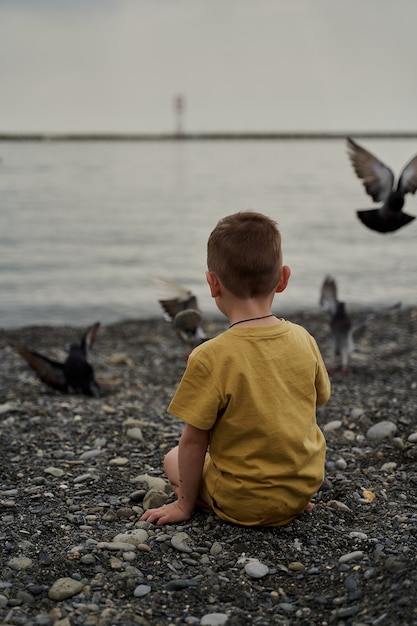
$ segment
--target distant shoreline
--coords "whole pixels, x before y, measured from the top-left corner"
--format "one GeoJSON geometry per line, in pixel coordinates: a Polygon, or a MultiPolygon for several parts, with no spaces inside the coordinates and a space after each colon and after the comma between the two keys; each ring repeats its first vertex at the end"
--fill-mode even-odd
{"type": "Polygon", "coordinates": [[[11,141],[130,141],[195,141],[243,140],[245,141],[258,140],[305,140],[342,139],[348,137],[374,139],[417,139],[417,132],[395,132],[363,131],[341,132],[209,132],[176,134],[172,133],[42,133],[12,133],[0,132],[0,142],[11,141]]]}

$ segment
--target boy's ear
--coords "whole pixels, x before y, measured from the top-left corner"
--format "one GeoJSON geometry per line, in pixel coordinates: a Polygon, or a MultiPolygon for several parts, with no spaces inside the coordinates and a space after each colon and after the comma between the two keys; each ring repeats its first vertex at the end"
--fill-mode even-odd
{"type": "Polygon", "coordinates": [[[214,272],[210,271],[206,271],[206,279],[208,283],[210,290],[211,295],[214,299],[220,295],[220,285],[219,280],[217,276],[214,272]]]}
{"type": "Polygon", "coordinates": [[[279,293],[285,290],[287,286],[291,273],[290,267],[285,265],[282,268],[281,277],[279,282],[275,291],[277,293],[279,293]]]}

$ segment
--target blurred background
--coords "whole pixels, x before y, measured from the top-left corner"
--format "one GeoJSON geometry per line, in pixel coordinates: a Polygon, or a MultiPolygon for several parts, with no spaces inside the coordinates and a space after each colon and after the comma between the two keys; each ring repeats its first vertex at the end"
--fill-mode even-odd
{"type": "MultiPolygon", "coordinates": [[[[326,0],[283,2],[276,0],[61,0],[0,0],[0,327],[37,323],[90,323],[92,317],[105,321],[160,315],[157,298],[163,295],[151,278],[161,274],[196,291],[206,312],[216,314],[205,285],[205,247],[208,234],[221,216],[239,210],[260,210],[277,220],[283,232],[286,260],[294,270],[290,285],[279,301],[280,309],[317,308],[319,286],[326,273],[335,274],[343,299],[361,306],[415,302],[416,222],[388,236],[369,231],[356,219],[355,209],[372,207],[346,156],[345,136],[352,134],[397,173],[417,151],[415,64],[417,4],[412,0],[351,0],[348,4],[326,0]]],[[[407,197],[405,211],[417,214],[416,198],[407,197]]]]}

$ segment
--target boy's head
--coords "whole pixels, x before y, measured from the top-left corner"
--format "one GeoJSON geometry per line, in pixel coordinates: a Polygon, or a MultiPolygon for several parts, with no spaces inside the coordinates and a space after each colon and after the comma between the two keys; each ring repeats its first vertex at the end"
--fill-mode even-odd
{"type": "Polygon", "coordinates": [[[281,236],[275,221],[264,215],[256,212],[240,212],[228,216],[220,220],[210,235],[207,248],[207,262],[208,270],[215,273],[228,291],[238,298],[251,298],[268,295],[274,291],[280,280],[282,268],[281,236]]]}

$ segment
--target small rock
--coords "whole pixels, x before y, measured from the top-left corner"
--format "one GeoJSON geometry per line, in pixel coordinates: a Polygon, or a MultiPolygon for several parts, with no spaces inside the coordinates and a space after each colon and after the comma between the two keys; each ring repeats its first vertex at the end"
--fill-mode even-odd
{"type": "Polygon", "coordinates": [[[395,574],[405,569],[405,563],[395,557],[388,557],[385,562],[384,564],[384,568],[389,572],[393,574],[395,574]]]}
{"type": "Polygon", "coordinates": [[[151,588],[149,585],[141,584],[135,588],[134,592],[134,596],[137,597],[142,597],[146,595],[151,592],[151,588]]]}
{"type": "Polygon", "coordinates": [[[218,542],[214,542],[211,547],[210,550],[210,555],[214,556],[218,556],[223,550],[222,545],[218,542]]]}
{"type": "Polygon", "coordinates": [[[341,470],[345,470],[347,467],[347,462],[342,458],[340,458],[336,460],[335,465],[337,469],[341,470]]]}
{"type": "Polygon", "coordinates": [[[109,461],[109,465],[124,466],[128,464],[129,463],[129,459],[125,457],[115,457],[109,461]]]}
{"type": "Polygon", "coordinates": [[[25,557],[14,557],[9,560],[7,564],[10,568],[16,571],[27,569],[31,567],[32,567],[33,563],[32,559],[25,557]]]}
{"type": "Polygon", "coordinates": [[[167,481],[162,478],[146,474],[142,474],[134,478],[132,481],[133,482],[145,483],[150,491],[152,488],[159,491],[164,491],[167,486],[167,481]]]}
{"type": "Polygon", "coordinates": [[[113,542],[124,542],[132,544],[136,546],[145,543],[148,539],[148,534],[146,530],[138,528],[116,535],[113,539],[113,542]]]}
{"type": "Polygon", "coordinates": [[[109,509],[104,513],[103,518],[104,521],[114,521],[117,519],[117,515],[115,511],[113,509],[109,509]]]}
{"type": "Polygon", "coordinates": [[[331,500],[327,502],[327,505],[332,508],[341,511],[351,511],[351,510],[348,506],[341,502],[337,500],[331,500]]]}
{"type": "Polygon", "coordinates": [[[103,549],[114,552],[115,551],[128,551],[135,550],[136,546],[132,543],[120,541],[115,541],[111,542],[101,542],[97,543],[97,549],[103,549]]]}
{"type": "Polygon", "coordinates": [[[381,471],[389,472],[396,469],[397,467],[397,463],[393,462],[386,462],[388,463],[384,463],[381,467],[381,471]]]}
{"type": "Polygon", "coordinates": [[[377,423],[370,427],[367,431],[366,436],[368,440],[373,441],[377,441],[388,437],[392,437],[396,433],[397,429],[396,424],[390,421],[386,420],[377,423]]]}
{"type": "Polygon", "coordinates": [[[189,553],[193,552],[193,548],[191,547],[192,541],[188,534],[184,532],[178,532],[172,536],[171,540],[171,544],[177,551],[185,553],[189,553]]]}
{"type": "Polygon", "coordinates": [[[144,443],[144,439],[142,431],[139,427],[135,427],[127,429],[126,433],[127,437],[144,443]]]}
{"type": "Polygon", "coordinates": [[[349,533],[349,537],[357,539],[366,540],[368,537],[365,533],[357,531],[353,531],[349,533]]]}
{"type": "Polygon", "coordinates": [[[165,585],[165,589],[169,591],[178,591],[189,588],[189,587],[198,586],[199,582],[197,580],[189,579],[177,579],[170,581],[165,585]]]}
{"type": "Polygon", "coordinates": [[[143,500],[142,505],[145,511],[152,508],[157,508],[163,505],[167,500],[169,496],[165,491],[161,491],[154,489],[150,489],[146,494],[143,500]]]}
{"type": "Polygon", "coordinates": [[[221,626],[228,621],[228,615],[221,613],[212,613],[204,615],[201,619],[200,624],[202,626],[221,626]]]}
{"type": "Polygon", "coordinates": [[[266,565],[262,563],[257,559],[250,559],[246,564],[244,568],[246,574],[253,578],[261,578],[268,574],[269,569],[266,565]]]}
{"type": "Polygon", "coordinates": [[[98,449],[91,449],[81,454],[79,458],[81,460],[89,460],[94,458],[102,454],[103,452],[102,450],[98,449]]]}
{"type": "Polygon", "coordinates": [[[325,424],[324,423],[323,428],[322,427],[323,432],[330,432],[336,430],[342,426],[343,422],[340,420],[333,420],[325,424]]]}
{"type": "Polygon", "coordinates": [[[297,571],[302,572],[300,571],[305,571],[305,565],[302,563],[298,561],[293,562],[289,563],[288,568],[288,570],[293,571],[297,571]]]}
{"type": "Polygon", "coordinates": [[[55,477],[61,477],[63,476],[65,472],[62,469],[50,466],[45,469],[44,468],[44,472],[51,475],[55,477]]]}
{"type": "Polygon", "coordinates": [[[348,563],[355,560],[360,560],[363,556],[363,551],[355,551],[342,555],[339,559],[339,563],[344,564],[344,563],[348,563]]]}
{"type": "Polygon", "coordinates": [[[49,590],[48,595],[50,599],[58,601],[67,599],[81,592],[84,586],[85,585],[81,582],[68,577],[64,577],[59,579],[55,581],[49,590]]]}

